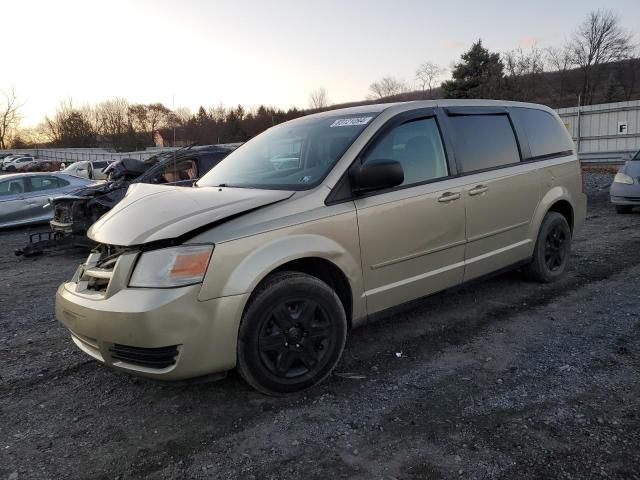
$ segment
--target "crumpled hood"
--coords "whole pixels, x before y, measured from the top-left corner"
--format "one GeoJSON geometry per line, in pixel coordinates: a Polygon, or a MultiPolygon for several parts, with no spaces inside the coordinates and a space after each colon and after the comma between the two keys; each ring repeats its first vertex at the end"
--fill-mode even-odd
{"type": "Polygon", "coordinates": [[[112,209],[91,226],[87,234],[90,239],[100,243],[122,246],[138,245],[159,240],[175,238],[203,226],[243,212],[289,198],[295,192],[288,191],[217,187],[203,187],[197,188],[164,186],[138,183],[130,186],[125,197],[112,209]]]}

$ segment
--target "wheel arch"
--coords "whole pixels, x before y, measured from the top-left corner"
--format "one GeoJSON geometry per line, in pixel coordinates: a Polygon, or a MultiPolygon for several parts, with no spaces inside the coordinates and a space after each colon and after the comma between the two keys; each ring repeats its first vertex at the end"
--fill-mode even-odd
{"type": "Polygon", "coordinates": [[[315,277],[326,283],[335,290],[342,303],[350,326],[353,320],[363,317],[366,311],[363,293],[361,267],[358,252],[351,252],[332,239],[314,234],[290,235],[250,251],[233,269],[224,282],[216,287],[217,296],[225,296],[252,293],[273,273],[289,270],[307,274],[315,277]]]}
{"type": "Polygon", "coordinates": [[[303,257],[283,264],[267,274],[258,285],[263,282],[271,275],[278,272],[293,271],[306,274],[317,278],[325,283],[335,291],[339,298],[345,311],[349,328],[352,326],[353,308],[353,295],[351,286],[344,272],[336,265],[332,262],[326,259],[318,257],[303,257]]]}
{"type": "Polygon", "coordinates": [[[564,199],[559,199],[552,204],[546,212],[556,212],[561,214],[564,216],[568,223],[573,235],[574,227],[574,212],[573,208],[571,204],[568,200],[564,199]]]}
{"type": "Polygon", "coordinates": [[[571,194],[568,189],[562,186],[557,186],[547,191],[539,203],[531,223],[530,236],[534,243],[537,238],[539,230],[545,217],[548,212],[553,211],[561,214],[566,218],[573,235],[575,224],[575,210],[572,199],[571,194]]]}

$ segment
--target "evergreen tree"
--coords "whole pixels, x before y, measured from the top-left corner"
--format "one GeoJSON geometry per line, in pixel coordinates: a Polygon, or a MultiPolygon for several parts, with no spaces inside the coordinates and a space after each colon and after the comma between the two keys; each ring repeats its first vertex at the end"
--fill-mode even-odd
{"type": "Polygon", "coordinates": [[[480,38],[468,51],[461,55],[461,62],[457,63],[452,72],[452,79],[442,83],[442,88],[445,98],[500,98],[500,88],[504,74],[504,66],[499,53],[492,53],[482,46],[480,38]]]}

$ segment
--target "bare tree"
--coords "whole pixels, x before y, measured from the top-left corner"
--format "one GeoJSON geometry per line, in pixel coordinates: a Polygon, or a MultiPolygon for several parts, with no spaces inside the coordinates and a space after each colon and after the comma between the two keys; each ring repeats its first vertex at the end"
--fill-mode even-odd
{"type": "Polygon", "coordinates": [[[14,134],[19,125],[21,118],[19,111],[22,106],[18,101],[17,95],[13,86],[10,90],[4,93],[0,92],[4,98],[0,105],[0,149],[7,149],[10,137],[10,136],[14,134]]]}
{"type": "Polygon", "coordinates": [[[100,103],[96,106],[97,115],[100,123],[99,128],[99,132],[103,135],[112,137],[112,139],[115,143],[117,136],[124,134],[127,130],[129,123],[129,105],[127,100],[123,98],[114,98],[100,103]]]}
{"type": "Polygon", "coordinates": [[[637,84],[640,79],[640,50],[637,46],[635,50],[636,51],[632,52],[631,58],[626,59],[618,63],[617,68],[617,75],[624,93],[624,100],[631,100],[637,84]]]}
{"type": "Polygon", "coordinates": [[[324,87],[320,87],[312,92],[309,97],[309,106],[313,109],[321,109],[329,106],[329,102],[327,92],[324,87]]]}
{"type": "Polygon", "coordinates": [[[147,111],[148,117],[149,127],[151,134],[155,131],[166,126],[169,119],[170,110],[165,106],[161,103],[155,103],[147,105],[147,111]]]}
{"type": "Polygon", "coordinates": [[[188,107],[177,107],[172,113],[172,119],[176,126],[184,127],[189,121],[193,115],[188,107]]]}
{"type": "Polygon", "coordinates": [[[571,69],[573,60],[571,49],[567,44],[561,47],[551,47],[547,48],[545,58],[548,70],[557,72],[559,83],[559,90],[558,94],[560,99],[562,99],[564,95],[569,71],[571,69]]]}
{"type": "Polygon", "coordinates": [[[445,69],[439,65],[428,61],[421,65],[416,71],[416,79],[420,86],[423,94],[423,98],[425,98],[425,91],[428,87],[429,94],[429,98],[432,98],[432,88],[436,81],[445,71],[445,69]]]}
{"type": "Polygon", "coordinates": [[[580,26],[574,34],[571,43],[572,60],[574,64],[578,66],[582,73],[582,104],[592,104],[593,94],[598,81],[599,65],[628,58],[633,51],[632,36],[620,27],[618,15],[609,10],[598,10],[590,13],[588,17],[580,26]]]}
{"type": "Polygon", "coordinates": [[[368,95],[368,99],[375,100],[391,96],[398,95],[407,91],[407,87],[404,81],[396,79],[392,77],[385,77],[380,80],[371,84],[369,88],[370,94],[368,95]]]}
{"type": "Polygon", "coordinates": [[[91,112],[88,108],[79,109],[74,107],[71,98],[61,101],[53,117],[45,117],[45,125],[44,127],[45,135],[54,145],[62,147],[87,147],[92,146],[95,142],[95,129],[89,116],[91,112]]]}
{"type": "Polygon", "coordinates": [[[539,79],[540,75],[544,70],[543,52],[534,45],[530,49],[524,50],[520,48],[502,54],[502,58],[506,73],[505,83],[512,97],[524,101],[531,100],[534,92],[540,85],[539,79]]]}

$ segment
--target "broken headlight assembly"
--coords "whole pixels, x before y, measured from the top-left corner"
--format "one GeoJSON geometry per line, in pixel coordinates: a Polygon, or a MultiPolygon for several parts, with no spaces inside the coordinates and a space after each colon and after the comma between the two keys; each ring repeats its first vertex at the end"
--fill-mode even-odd
{"type": "Polygon", "coordinates": [[[129,283],[129,287],[160,288],[180,287],[202,282],[208,266],[213,250],[213,245],[183,245],[175,247],[165,248],[143,252],[137,262],[129,283]]]}
{"type": "Polygon", "coordinates": [[[630,185],[634,183],[634,181],[632,177],[624,173],[620,172],[619,172],[615,175],[614,179],[614,183],[630,184],[628,185],[630,185]]]}

